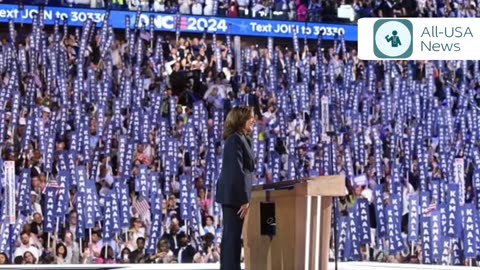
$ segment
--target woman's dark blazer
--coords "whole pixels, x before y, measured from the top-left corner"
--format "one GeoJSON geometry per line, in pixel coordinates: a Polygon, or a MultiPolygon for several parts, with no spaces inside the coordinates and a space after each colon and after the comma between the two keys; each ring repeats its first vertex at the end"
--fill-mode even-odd
{"type": "Polygon", "coordinates": [[[217,203],[234,206],[240,206],[249,202],[251,197],[252,183],[255,167],[255,159],[250,140],[248,137],[240,133],[234,133],[226,139],[223,151],[223,160],[221,172],[217,184],[216,197],[215,199],[217,203]]]}

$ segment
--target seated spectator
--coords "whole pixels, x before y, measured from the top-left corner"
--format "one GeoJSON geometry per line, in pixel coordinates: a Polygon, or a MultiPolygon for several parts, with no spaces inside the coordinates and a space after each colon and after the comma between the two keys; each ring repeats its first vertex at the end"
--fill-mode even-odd
{"type": "Polygon", "coordinates": [[[175,257],[174,253],[173,252],[170,248],[170,244],[168,240],[164,239],[163,239],[158,242],[157,249],[157,253],[151,256],[150,255],[149,261],[152,261],[156,263],[171,263],[171,262],[175,257]]]}
{"type": "Polygon", "coordinates": [[[203,10],[203,15],[208,16],[212,16],[213,14],[213,1],[215,0],[205,0],[205,6],[203,10]]]}
{"type": "Polygon", "coordinates": [[[199,188],[197,192],[198,196],[198,202],[200,206],[200,214],[202,215],[202,219],[203,221],[208,214],[208,212],[212,203],[210,199],[208,198],[206,193],[205,188],[199,188]]]}
{"type": "Polygon", "coordinates": [[[274,18],[280,20],[288,20],[288,1],[286,0],[275,0],[273,6],[274,11],[273,14],[274,18]]]}
{"type": "Polygon", "coordinates": [[[214,235],[210,233],[206,233],[203,238],[204,240],[204,244],[199,252],[196,253],[193,259],[194,263],[215,263],[219,262],[220,258],[219,250],[217,246],[215,245],[214,240],[214,235]]]}
{"type": "Polygon", "coordinates": [[[201,1],[199,0],[195,0],[193,4],[192,5],[192,15],[202,15],[203,13],[203,6],[201,1]]]}
{"type": "Polygon", "coordinates": [[[205,222],[206,220],[206,225],[204,227],[204,233],[206,234],[210,233],[214,235],[215,235],[216,231],[215,226],[215,222],[213,217],[209,215],[209,216],[206,217],[205,222]]]}
{"type": "MultiPolygon", "coordinates": [[[[78,220],[78,215],[76,211],[71,211],[68,216],[68,220],[66,223],[64,227],[60,228],[60,233],[58,234],[62,237],[65,237],[65,234],[69,232],[70,233],[71,233],[72,240],[75,241],[76,240],[76,236],[78,220]]],[[[74,196],[70,196],[73,198],[74,198],[74,196]]]]}
{"type": "Polygon", "coordinates": [[[38,238],[36,239],[42,239],[43,237],[43,221],[42,217],[40,213],[35,213],[33,216],[33,220],[30,227],[31,228],[31,232],[38,238]]]}
{"type": "Polygon", "coordinates": [[[138,237],[136,238],[134,238],[134,231],[130,229],[127,233],[126,235],[127,239],[122,239],[121,242],[122,243],[120,248],[123,250],[125,248],[131,251],[135,250],[137,248],[136,243],[136,239],[138,239],[138,237]]]}
{"type": "Polygon", "coordinates": [[[148,144],[147,145],[139,144],[137,147],[136,159],[142,164],[147,166],[151,165],[151,164],[153,160],[154,149],[148,144]]]}
{"type": "Polygon", "coordinates": [[[145,238],[141,237],[138,237],[136,240],[136,244],[137,248],[129,254],[130,262],[131,263],[141,263],[145,258],[145,238]]]}
{"type": "Polygon", "coordinates": [[[222,17],[227,16],[229,4],[229,0],[215,0],[218,1],[217,15],[222,17]]]}
{"type": "Polygon", "coordinates": [[[238,5],[239,17],[245,17],[249,15],[249,6],[250,0],[237,0],[238,5]]]}
{"type": "Polygon", "coordinates": [[[167,215],[170,216],[176,216],[180,213],[180,209],[175,196],[173,195],[171,196],[170,196],[167,202],[167,215]]]}
{"type": "Polygon", "coordinates": [[[16,256],[14,259],[14,263],[12,264],[19,265],[24,264],[24,261],[23,256],[16,256]]]}
{"type": "Polygon", "coordinates": [[[55,254],[54,263],[57,264],[69,264],[72,262],[67,262],[68,251],[65,245],[61,243],[57,244],[56,245],[55,250],[55,254]]]}
{"type": "Polygon", "coordinates": [[[239,15],[239,7],[236,1],[237,0],[231,0],[229,4],[228,3],[228,7],[227,16],[230,17],[238,17],[239,15]]]}
{"type": "Polygon", "coordinates": [[[79,243],[73,241],[73,234],[70,232],[66,232],[68,233],[65,233],[64,241],[66,249],[66,253],[65,262],[68,264],[77,264],[79,263],[80,255],[79,243]]]}
{"type": "Polygon", "coordinates": [[[97,260],[97,264],[116,264],[116,261],[114,251],[112,247],[108,245],[102,247],[100,256],[98,256],[97,260]]]}
{"type": "Polygon", "coordinates": [[[10,262],[8,256],[5,252],[0,252],[0,265],[9,264],[10,264],[10,262]]]}
{"type": "Polygon", "coordinates": [[[309,1],[308,12],[308,21],[313,22],[321,22],[322,18],[323,9],[321,1],[317,0],[311,0],[313,1],[309,1]]]}
{"type": "Polygon", "coordinates": [[[161,238],[169,242],[169,247],[173,252],[175,256],[177,256],[180,247],[179,245],[182,238],[185,234],[184,232],[180,231],[180,225],[178,219],[172,219],[168,232],[165,232],[161,238]]]}
{"type": "Polygon", "coordinates": [[[388,17],[386,18],[392,17],[394,16],[393,7],[394,4],[392,0],[382,0],[377,8],[376,13],[377,17],[388,17]]]}
{"type": "Polygon", "coordinates": [[[129,264],[131,262],[130,259],[131,250],[127,248],[123,248],[120,254],[120,258],[119,263],[124,264],[129,264]]]}
{"type": "Polygon", "coordinates": [[[190,8],[190,4],[191,6],[190,0],[179,0],[179,10],[180,14],[189,14],[191,13],[190,8]]]}
{"type": "Polygon", "coordinates": [[[301,21],[303,22],[307,21],[308,13],[308,11],[306,6],[303,2],[302,4],[299,0],[299,3],[297,3],[297,21],[301,21]]]}
{"type": "Polygon", "coordinates": [[[23,257],[23,264],[37,264],[38,262],[38,260],[33,253],[29,251],[25,251],[23,257]]]}
{"type": "Polygon", "coordinates": [[[101,236],[100,232],[96,231],[92,231],[91,238],[92,236],[90,247],[92,253],[90,254],[92,255],[96,258],[100,258],[102,256],[100,252],[101,252],[104,246],[104,244],[101,238],[101,236]]]}
{"type": "Polygon", "coordinates": [[[195,248],[191,245],[191,240],[189,235],[185,234],[180,238],[180,249],[179,249],[177,258],[179,263],[193,263],[193,258],[196,252],[195,248]]]}
{"type": "Polygon", "coordinates": [[[251,10],[252,14],[251,15],[252,17],[256,17],[260,15],[261,16],[259,13],[265,10],[265,6],[264,8],[263,3],[261,0],[252,0],[251,4],[252,6],[251,10]]]}
{"type": "Polygon", "coordinates": [[[31,245],[36,246],[40,251],[41,252],[42,247],[46,238],[46,234],[41,234],[39,239],[36,233],[35,235],[32,231],[32,225],[28,223],[24,225],[23,230],[26,234],[27,233],[30,237],[29,241],[31,245]]]}
{"type": "Polygon", "coordinates": [[[158,12],[165,12],[165,0],[155,0],[153,6],[153,11],[158,12]]]}
{"type": "MultiPolygon", "coordinates": [[[[41,217],[42,215],[42,208],[39,202],[40,197],[39,197],[38,193],[33,190],[30,192],[31,196],[31,201],[32,207],[31,205],[32,211],[35,213],[39,213],[41,217]]],[[[37,182],[35,182],[39,185],[41,183],[37,182]]],[[[32,182],[33,180],[35,178],[32,178],[32,182]]],[[[33,186],[33,181],[32,184],[33,186]]],[[[37,177],[36,179],[38,179],[37,177]]],[[[36,183],[35,185],[37,185],[36,183]]]]}
{"type": "Polygon", "coordinates": [[[360,19],[360,18],[373,17],[373,12],[370,4],[366,1],[363,1],[361,0],[354,3],[354,8],[357,14],[357,18],[360,19]]]}
{"type": "Polygon", "coordinates": [[[135,1],[128,1],[128,8],[135,11],[139,9],[145,11],[149,10],[149,0],[139,0],[135,1]]]}
{"type": "Polygon", "coordinates": [[[393,7],[393,11],[394,17],[405,17],[407,14],[406,10],[401,0],[398,0],[394,3],[393,7]]]}
{"type": "MultiPolygon", "coordinates": [[[[14,257],[23,256],[25,260],[25,256],[27,252],[34,257],[34,261],[36,262],[40,258],[41,252],[39,248],[31,243],[31,238],[29,233],[25,231],[23,231],[20,238],[21,240],[20,246],[16,248],[14,253],[14,257]]],[[[32,261],[29,257],[29,262],[32,261]]]]}

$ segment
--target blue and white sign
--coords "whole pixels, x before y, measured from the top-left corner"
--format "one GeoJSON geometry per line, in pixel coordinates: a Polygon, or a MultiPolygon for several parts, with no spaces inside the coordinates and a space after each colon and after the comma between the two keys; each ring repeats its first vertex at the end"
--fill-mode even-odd
{"type": "MultiPolygon", "coordinates": [[[[291,38],[295,30],[300,38],[317,39],[322,32],[325,40],[333,40],[335,34],[344,35],[346,41],[357,42],[357,25],[329,24],[263,20],[232,18],[226,18],[180,15],[180,32],[203,33],[206,28],[209,33],[215,32],[218,34],[231,34],[247,36],[285,38],[291,38]]],[[[88,19],[100,24],[104,21],[105,10],[93,9],[86,9],[55,7],[46,6],[44,12],[44,23],[47,25],[53,25],[56,18],[60,18],[60,20],[68,20],[68,26],[78,26],[82,27],[84,22],[88,19]]],[[[23,10],[19,10],[18,5],[0,4],[0,22],[7,22],[12,19],[15,23],[32,23],[32,18],[38,13],[39,7],[33,6],[25,5],[23,10]]],[[[175,31],[176,19],[176,14],[142,13],[139,20],[140,25],[149,25],[152,18],[156,31],[175,31]]],[[[132,22],[137,21],[136,16],[136,12],[112,10],[110,13],[109,22],[112,27],[121,29],[125,28],[125,20],[126,16],[130,16],[132,22]]]]}

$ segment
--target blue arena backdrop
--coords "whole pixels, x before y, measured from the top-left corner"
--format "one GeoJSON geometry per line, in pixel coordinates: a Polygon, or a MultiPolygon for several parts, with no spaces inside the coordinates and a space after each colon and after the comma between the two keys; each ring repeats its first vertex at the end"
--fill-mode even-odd
{"type": "MultiPolygon", "coordinates": [[[[319,34],[323,31],[325,40],[333,40],[335,33],[344,34],[345,41],[350,42],[357,42],[358,38],[356,25],[331,24],[284,21],[261,20],[240,18],[206,17],[201,16],[181,15],[180,28],[182,32],[201,33],[207,28],[209,33],[225,34],[229,33],[235,35],[259,37],[292,38],[294,30],[296,28],[299,38],[317,39],[319,34]]],[[[60,18],[61,20],[68,19],[69,26],[82,26],[85,21],[90,18],[96,23],[102,24],[105,11],[98,9],[83,9],[45,6],[45,25],[53,25],[56,18],[60,18]]],[[[35,6],[25,5],[21,11],[18,5],[4,4],[0,4],[0,22],[7,22],[12,19],[16,23],[23,23],[30,24],[35,13],[38,12],[39,7],[35,6]]],[[[160,13],[146,12],[141,14],[141,20],[147,28],[152,17],[154,21],[155,30],[162,31],[170,31],[175,32],[176,14],[168,14],[160,13]]],[[[125,28],[125,16],[131,16],[131,22],[135,22],[136,12],[128,11],[110,10],[110,25],[114,28],[121,29],[125,28]]]]}

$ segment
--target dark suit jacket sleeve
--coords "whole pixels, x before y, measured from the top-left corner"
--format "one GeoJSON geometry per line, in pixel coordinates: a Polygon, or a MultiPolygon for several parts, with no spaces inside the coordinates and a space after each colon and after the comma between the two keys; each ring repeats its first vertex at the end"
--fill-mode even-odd
{"type": "Polygon", "coordinates": [[[247,176],[244,167],[244,161],[245,155],[242,144],[244,144],[238,134],[234,134],[229,137],[225,143],[223,154],[222,172],[218,181],[216,199],[217,202],[223,204],[239,206],[249,202],[249,195],[246,188],[246,178],[247,176]]]}
{"type": "Polygon", "coordinates": [[[38,233],[38,229],[35,223],[33,222],[32,221],[31,228],[31,233],[35,234],[36,236],[38,233]]]}
{"type": "Polygon", "coordinates": [[[182,254],[182,263],[193,263],[193,259],[196,253],[196,249],[191,246],[188,246],[182,254]]]}

